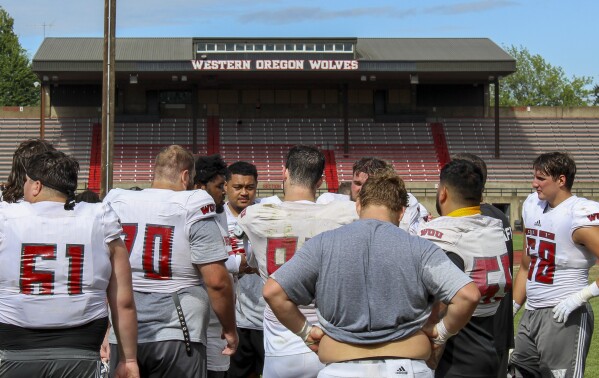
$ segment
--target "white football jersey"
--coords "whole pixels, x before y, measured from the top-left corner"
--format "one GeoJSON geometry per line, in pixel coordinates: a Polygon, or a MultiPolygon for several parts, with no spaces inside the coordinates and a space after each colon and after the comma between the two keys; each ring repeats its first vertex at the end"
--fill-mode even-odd
{"type": "MultiPolygon", "coordinates": [[[[316,204],[308,201],[291,201],[278,204],[257,204],[246,208],[240,215],[238,219],[238,226],[246,235],[251,243],[253,251],[248,262],[251,266],[258,267],[260,275],[264,281],[282,265],[292,257],[305,241],[323,232],[334,229],[352,222],[358,218],[354,202],[340,201],[335,201],[325,205],[316,204]]],[[[281,356],[307,353],[311,350],[303,343],[301,339],[280,323],[267,304],[264,313],[264,333],[265,355],[270,356],[281,356]]],[[[318,323],[314,306],[299,306],[302,312],[311,324],[318,323]]]]}
{"type": "Polygon", "coordinates": [[[404,214],[400,222],[399,227],[412,235],[418,235],[418,229],[421,225],[421,223],[424,223],[423,217],[429,213],[418,201],[411,193],[408,193],[408,205],[405,210],[404,214]]]}
{"type": "Polygon", "coordinates": [[[317,198],[316,203],[319,204],[327,204],[334,201],[351,201],[350,196],[345,194],[334,193],[328,192],[324,192],[326,193],[323,193],[317,198]]]}
{"type": "Polygon", "coordinates": [[[455,253],[463,259],[465,272],[476,284],[481,294],[480,301],[473,316],[484,317],[494,315],[502,299],[507,291],[511,290],[512,279],[509,267],[509,258],[505,242],[503,226],[501,220],[478,214],[469,216],[455,217],[443,216],[426,223],[420,231],[420,236],[431,241],[447,252],[455,253]]]}
{"type": "Polygon", "coordinates": [[[191,262],[191,251],[189,239],[191,225],[201,219],[215,217],[215,205],[212,197],[202,190],[184,191],[176,191],[152,188],[141,191],[135,191],[120,189],[112,189],[103,201],[111,204],[121,220],[126,244],[130,254],[134,290],[141,292],[172,293],[184,288],[202,284],[201,276],[191,262]]]}
{"type": "Polygon", "coordinates": [[[107,244],[120,237],[122,230],[115,212],[106,204],[78,203],[72,211],[64,210],[64,203],[46,201],[37,203],[22,202],[0,206],[0,322],[26,328],[55,328],[74,327],[107,316],[106,290],[111,276],[110,250],[107,244]]]}
{"type": "Polygon", "coordinates": [[[525,230],[526,244],[526,253],[531,259],[526,287],[527,300],[526,309],[537,309],[555,306],[564,299],[588,285],[588,276],[589,270],[596,262],[595,256],[586,250],[584,246],[575,244],[572,240],[572,233],[579,228],[586,227],[599,226],[599,203],[574,196],[567,199],[553,209],[549,209],[547,201],[539,200],[537,193],[531,193],[523,204],[522,214],[525,230]]]}

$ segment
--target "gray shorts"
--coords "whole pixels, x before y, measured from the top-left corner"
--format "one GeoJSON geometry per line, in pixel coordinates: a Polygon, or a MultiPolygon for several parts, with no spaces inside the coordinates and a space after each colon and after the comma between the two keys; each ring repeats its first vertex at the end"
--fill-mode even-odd
{"type": "Polygon", "coordinates": [[[510,368],[516,368],[516,377],[565,377],[582,378],[584,374],[585,364],[591,341],[594,325],[594,317],[591,305],[587,303],[571,313],[566,323],[558,323],[553,318],[552,308],[536,310],[525,310],[519,326],[515,341],[515,347],[510,360],[510,368]]]}
{"type": "Polygon", "coordinates": [[[80,349],[70,348],[45,348],[43,349],[34,349],[10,351],[4,350],[0,350],[0,377],[7,378],[36,377],[50,377],[81,378],[79,377],[99,378],[101,364],[99,351],[95,352],[80,349]]]}
{"type": "MultiPolygon", "coordinates": [[[[206,347],[200,343],[191,343],[192,347],[192,351],[191,356],[187,355],[185,345],[183,341],[171,340],[173,341],[165,341],[145,343],[138,344],[137,353],[137,358],[141,377],[153,378],[166,377],[191,378],[206,378],[207,374],[206,360],[206,347]]],[[[114,372],[118,363],[118,350],[116,344],[110,344],[110,367],[111,377],[114,372]]]]}

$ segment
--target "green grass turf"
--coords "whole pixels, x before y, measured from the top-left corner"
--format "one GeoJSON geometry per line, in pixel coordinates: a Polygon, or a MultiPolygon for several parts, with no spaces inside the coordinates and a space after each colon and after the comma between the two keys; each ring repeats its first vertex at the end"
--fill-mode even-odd
{"type": "MultiPolygon", "coordinates": [[[[595,316],[594,325],[595,331],[593,335],[589,352],[586,361],[586,367],[584,377],[587,378],[599,378],[599,338],[596,333],[599,332],[599,324],[598,320],[599,312],[599,296],[590,300],[595,316]]],[[[599,267],[597,265],[591,268],[589,276],[589,282],[595,281],[599,276],[599,267]]],[[[514,320],[514,326],[516,331],[523,311],[519,311],[514,320]]],[[[514,265],[514,277],[515,277],[519,264],[519,262],[514,265]]],[[[516,235],[514,235],[514,244],[516,247],[516,235]]],[[[520,244],[522,239],[522,235],[520,235],[520,244]]]]}
{"type": "Polygon", "coordinates": [[[520,232],[513,234],[513,239],[512,244],[513,242],[514,251],[522,251],[523,249],[523,234],[520,232]]]}

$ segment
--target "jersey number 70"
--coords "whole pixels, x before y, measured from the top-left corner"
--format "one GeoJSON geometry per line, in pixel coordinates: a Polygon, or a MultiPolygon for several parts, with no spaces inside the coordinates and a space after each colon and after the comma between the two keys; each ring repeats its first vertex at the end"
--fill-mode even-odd
{"type": "MultiPolygon", "coordinates": [[[[147,224],[145,229],[143,250],[142,251],[142,268],[144,272],[144,277],[148,279],[163,280],[168,280],[172,278],[171,266],[173,247],[174,226],[168,226],[151,224],[147,224]],[[158,263],[156,268],[154,263],[156,259],[158,263]]],[[[122,224],[123,232],[125,239],[125,244],[130,253],[132,252],[138,232],[138,225],[135,223],[122,224]]]]}

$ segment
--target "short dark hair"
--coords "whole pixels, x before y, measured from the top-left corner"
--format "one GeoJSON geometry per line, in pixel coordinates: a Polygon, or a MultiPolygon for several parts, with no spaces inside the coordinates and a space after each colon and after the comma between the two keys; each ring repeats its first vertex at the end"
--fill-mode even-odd
{"type": "Polygon", "coordinates": [[[357,173],[365,173],[370,176],[376,174],[380,174],[386,171],[390,173],[395,171],[394,170],[391,164],[383,160],[379,159],[375,157],[363,157],[354,163],[352,172],[354,176],[357,173]]]}
{"type": "Polygon", "coordinates": [[[296,145],[289,150],[286,157],[285,167],[289,172],[289,177],[290,181],[299,185],[309,188],[314,189],[321,178],[323,174],[325,165],[325,157],[323,153],[314,146],[302,145],[296,145]]]}
{"type": "Polygon", "coordinates": [[[23,198],[23,187],[25,180],[25,168],[31,158],[37,154],[52,150],[55,150],[51,143],[42,139],[29,139],[22,142],[15,151],[13,155],[12,167],[2,194],[3,200],[10,203],[14,203],[23,198]]]}
{"type": "Polygon", "coordinates": [[[453,160],[464,160],[469,161],[478,167],[481,171],[483,175],[483,187],[486,183],[487,177],[487,166],[483,159],[476,155],[471,153],[463,152],[455,154],[450,158],[453,160]]]}
{"type": "Polygon", "coordinates": [[[576,166],[575,162],[568,153],[562,152],[550,152],[539,155],[534,161],[533,166],[534,170],[539,171],[550,176],[556,181],[559,177],[559,176],[564,175],[566,179],[565,187],[570,191],[573,185],[576,173],[576,166]]]}
{"type": "Polygon", "coordinates": [[[65,204],[65,210],[72,210],[75,204],[75,191],[77,187],[79,164],[75,159],[59,151],[46,151],[31,158],[26,167],[26,173],[29,178],[35,181],[40,181],[42,185],[63,194],[67,196],[65,204]]]}
{"type": "Polygon", "coordinates": [[[195,171],[194,184],[199,185],[199,184],[204,185],[208,184],[211,181],[217,176],[221,176],[226,177],[227,170],[227,166],[225,162],[219,154],[215,154],[208,156],[201,156],[196,160],[195,165],[195,171]]]}
{"type": "Polygon", "coordinates": [[[102,201],[97,193],[93,191],[88,189],[81,192],[76,195],[75,198],[76,203],[82,202],[91,203],[98,203],[102,201]]]}
{"type": "Polygon", "coordinates": [[[243,176],[253,176],[256,181],[258,180],[258,174],[256,166],[250,163],[242,161],[238,161],[228,166],[226,174],[226,179],[228,182],[231,178],[231,176],[235,174],[243,176]]]}
{"type": "Polygon", "coordinates": [[[441,169],[440,176],[440,183],[453,189],[452,192],[456,197],[456,201],[463,204],[473,206],[481,203],[484,186],[483,181],[483,175],[480,168],[471,162],[466,160],[455,159],[449,162],[441,169]]]}

